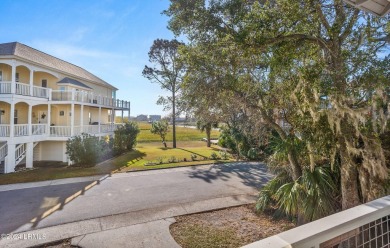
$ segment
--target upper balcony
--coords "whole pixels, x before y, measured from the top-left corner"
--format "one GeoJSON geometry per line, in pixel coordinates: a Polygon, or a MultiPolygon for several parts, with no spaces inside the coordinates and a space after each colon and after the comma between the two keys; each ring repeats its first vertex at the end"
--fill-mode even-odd
{"type": "Polygon", "coordinates": [[[71,103],[71,102],[113,108],[117,110],[126,110],[130,109],[130,102],[111,98],[99,95],[92,92],[85,91],[73,89],[71,90],[53,90],[50,88],[41,87],[18,82],[14,83],[14,84],[10,81],[0,81],[0,94],[12,94],[24,96],[34,97],[46,99],[49,101],[58,102],[66,102],[71,103]]]}

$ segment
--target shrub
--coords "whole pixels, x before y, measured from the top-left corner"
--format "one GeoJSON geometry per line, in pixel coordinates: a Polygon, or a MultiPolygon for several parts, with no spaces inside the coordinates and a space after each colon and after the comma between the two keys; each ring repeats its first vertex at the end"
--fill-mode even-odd
{"type": "Polygon", "coordinates": [[[175,156],[171,156],[168,160],[169,163],[176,163],[177,161],[177,160],[175,156]]]}
{"type": "Polygon", "coordinates": [[[85,133],[83,133],[80,135],[69,138],[66,144],[66,153],[75,166],[90,167],[94,166],[97,162],[99,157],[100,145],[98,138],[85,133]]]}
{"type": "Polygon", "coordinates": [[[191,154],[191,160],[194,161],[197,159],[197,155],[195,154],[191,154]]]}
{"type": "Polygon", "coordinates": [[[229,158],[229,156],[227,152],[225,151],[220,151],[219,154],[221,158],[221,159],[226,160],[230,159],[229,158]]]}
{"type": "Polygon", "coordinates": [[[158,157],[156,160],[156,164],[163,164],[164,157],[158,157]]]}
{"type": "Polygon", "coordinates": [[[137,142],[137,137],[140,131],[137,123],[135,122],[126,122],[124,126],[120,126],[114,133],[115,133],[113,148],[115,154],[120,154],[126,151],[128,151],[132,150],[135,146],[137,142]]]}
{"type": "Polygon", "coordinates": [[[216,160],[219,159],[218,155],[214,152],[210,155],[210,159],[212,160],[216,160]]]}

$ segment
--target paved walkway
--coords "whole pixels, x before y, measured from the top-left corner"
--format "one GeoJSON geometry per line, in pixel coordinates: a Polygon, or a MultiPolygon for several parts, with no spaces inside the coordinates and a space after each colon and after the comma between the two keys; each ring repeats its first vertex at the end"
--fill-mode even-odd
{"type": "MultiPolygon", "coordinates": [[[[137,240],[138,233],[143,227],[146,231],[154,226],[154,223],[165,223],[164,220],[175,216],[246,204],[254,201],[260,187],[270,179],[271,175],[267,174],[265,166],[260,163],[232,163],[223,165],[212,165],[161,170],[115,174],[93,187],[83,191],[81,195],[69,202],[63,202],[56,212],[46,216],[42,216],[24,224],[15,229],[3,233],[45,234],[45,240],[0,240],[0,247],[18,247],[31,246],[72,237],[82,236],[77,242],[88,248],[88,240],[93,239],[92,233],[107,234],[107,239],[111,234],[110,230],[120,229],[119,232],[132,230],[128,236],[123,237],[128,240],[137,240]]],[[[28,189],[12,190],[14,198],[18,198],[19,193],[29,190],[49,190],[60,185],[50,185],[42,187],[37,187],[28,189]]],[[[24,215],[21,211],[13,212],[10,207],[7,212],[11,219],[14,214],[24,215]]],[[[63,184],[59,187],[66,189],[79,183],[63,184]]],[[[141,247],[146,244],[137,242],[127,247],[141,247]]],[[[150,239],[160,243],[159,235],[150,239]]],[[[0,192],[0,203],[2,194],[7,192],[0,192]]],[[[163,236],[164,231],[158,232],[163,236]]],[[[102,241],[102,247],[106,244],[102,241]]]]}

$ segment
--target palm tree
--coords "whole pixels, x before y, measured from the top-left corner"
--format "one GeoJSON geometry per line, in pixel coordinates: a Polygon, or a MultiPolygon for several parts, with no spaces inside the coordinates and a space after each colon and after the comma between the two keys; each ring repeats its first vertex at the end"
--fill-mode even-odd
{"type": "Polygon", "coordinates": [[[197,129],[198,129],[202,132],[206,131],[207,141],[207,147],[210,147],[211,145],[211,132],[212,128],[218,128],[218,123],[216,122],[204,121],[200,120],[196,122],[197,129]]]}
{"type": "Polygon", "coordinates": [[[266,184],[260,191],[256,206],[258,210],[262,211],[271,206],[277,206],[279,215],[281,213],[297,218],[298,225],[321,218],[335,212],[340,206],[339,178],[340,176],[339,172],[332,170],[329,164],[319,162],[312,170],[309,166],[304,166],[302,175],[298,179],[294,181],[292,177],[290,167],[288,166],[287,153],[288,146],[294,144],[301,156],[298,157],[304,157],[305,149],[304,143],[295,137],[291,143],[280,140],[282,139],[274,138],[271,145],[274,152],[269,161],[269,170],[276,176],[266,184]]]}

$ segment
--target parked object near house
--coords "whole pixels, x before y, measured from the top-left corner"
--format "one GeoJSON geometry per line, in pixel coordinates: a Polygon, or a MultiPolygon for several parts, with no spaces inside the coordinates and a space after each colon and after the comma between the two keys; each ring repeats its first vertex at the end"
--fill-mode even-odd
{"type": "Polygon", "coordinates": [[[116,88],[108,83],[82,68],[17,42],[0,44],[0,160],[5,174],[15,171],[15,166],[21,163],[26,163],[27,168],[33,168],[33,161],[42,161],[46,160],[68,162],[68,158],[66,154],[66,141],[70,137],[84,133],[100,136],[112,135],[119,124],[115,123],[115,111],[127,111],[130,115],[130,102],[116,99],[116,88]]]}

